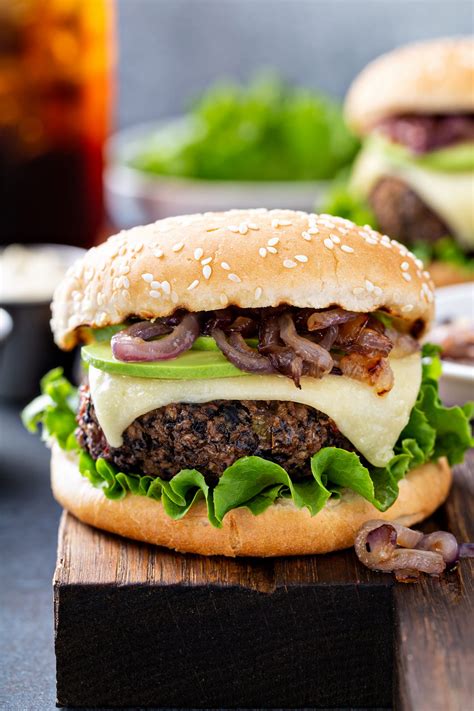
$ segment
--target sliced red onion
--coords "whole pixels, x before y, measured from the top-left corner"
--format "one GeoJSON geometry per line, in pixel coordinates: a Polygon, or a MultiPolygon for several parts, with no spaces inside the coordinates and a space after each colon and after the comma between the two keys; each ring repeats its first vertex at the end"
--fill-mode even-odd
{"type": "Polygon", "coordinates": [[[158,340],[148,341],[141,337],[130,335],[127,329],[114,335],[111,341],[112,351],[115,358],[125,362],[149,362],[173,359],[190,348],[199,335],[200,327],[197,315],[189,312],[183,318],[179,324],[173,328],[172,332],[158,340]]]}
{"type": "Polygon", "coordinates": [[[307,322],[307,329],[310,331],[323,329],[327,327],[341,324],[353,319],[359,315],[355,312],[346,311],[341,308],[336,308],[323,311],[316,311],[309,316],[307,322]]]}
{"type": "Polygon", "coordinates": [[[448,532],[439,531],[423,536],[420,541],[415,546],[419,550],[433,551],[441,555],[447,564],[454,564],[459,558],[459,547],[456,539],[454,535],[448,532]]]}
{"type": "Polygon", "coordinates": [[[215,328],[211,334],[215,340],[220,350],[231,363],[241,370],[252,373],[265,374],[274,374],[275,370],[268,359],[257,351],[248,346],[240,334],[235,333],[232,337],[233,343],[228,342],[226,336],[222,330],[215,328]]]}
{"type": "Polygon", "coordinates": [[[318,378],[330,372],[333,366],[333,360],[328,351],[318,344],[298,335],[292,318],[289,313],[285,313],[279,318],[280,331],[280,335],[283,341],[299,356],[306,362],[310,362],[319,372],[318,378]]]}
{"type": "Polygon", "coordinates": [[[440,554],[435,552],[409,548],[397,548],[397,532],[395,527],[391,524],[379,521],[369,521],[361,527],[356,537],[354,547],[359,560],[369,568],[385,572],[400,570],[420,571],[435,575],[441,574],[445,568],[445,562],[440,554]]]}
{"type": "Polygon", "coordinates": [[[318,341],[319,345],[323,348],[328,351],[332,348],[337,338],[338,334],[338,326],[330,326],[321,332],[321,337],[318,341]]]}
{"type": "Polygon", "coordinates": [[[173,330],[173,326],[167,324],[163,318],[155,321],[142,321],[134,324],[127,328],[126,332],[128,336],[140,338],[144,340],[149,340],[156,337],[168,334],[173,330]]]}
{"type": "Polygon", "coordinates": [[[424,538],[424,534],[420,531],[415,530],[401,525],[395,522],[391,522],[391,524],[395,529],[397,533],[397,544],[404,547],[409,548],[415,548],[420,541],[424,538]]]}
{"type": "Polygon", "coordinates": [[[277,316],[271,316],[263,319],[260,325],[259,334],[259,344],[258,346],[259,352],[265,354],[270,351],[281,345],[279,322],[277,316]]]}
{"type": "Polygon", "coordinates": [[[459,558],[474,558],[474,543],[461,543],[459,546],[459,558]]]}

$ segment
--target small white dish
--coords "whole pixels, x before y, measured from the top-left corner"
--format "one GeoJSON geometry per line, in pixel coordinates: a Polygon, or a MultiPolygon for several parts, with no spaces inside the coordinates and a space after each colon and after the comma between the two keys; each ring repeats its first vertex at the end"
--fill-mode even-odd
{"type": "MultiPolygon", "coordinates": [[[[474,281],[462,284],[444,287],[436,289],[436,313],[435,328],[448,322],[462,319],[474,323],[474,281]]],[[[474,365],[470,365],[442,360],[442,376],[440,382],[440,392],[443,402],[450,405],[457,404],[462,404],[468,400],[474,399],[474,365]]],[[[430,341],[430,333],[425,340],[430,341]]]]}

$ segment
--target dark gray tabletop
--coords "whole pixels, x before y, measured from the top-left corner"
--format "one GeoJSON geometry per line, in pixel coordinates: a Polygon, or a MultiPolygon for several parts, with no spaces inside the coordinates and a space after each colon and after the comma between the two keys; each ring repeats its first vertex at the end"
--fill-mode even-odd
{"type": "Polygon", "coordinates": [[[55,708],[55,666],[53,642],[52,576],[54,571],[58,522],[61,508],[53,501],[49,485],[49,453],[41,441],[24,430],[19,419],[19,406],[0,405],[0,487],[0,549],[1,553],[0,618],[0,638],[3,642],[0,657],[0,708],[15,711],[39,710],[48,711],[55,708]]]}

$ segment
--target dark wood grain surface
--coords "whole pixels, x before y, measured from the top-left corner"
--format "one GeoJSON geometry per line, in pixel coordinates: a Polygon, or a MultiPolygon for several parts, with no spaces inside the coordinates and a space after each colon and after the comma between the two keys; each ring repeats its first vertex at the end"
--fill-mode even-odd
{"type": "MultiPolygon", "coordinates": [[[[394,590],[395,598],[396,657],[398,677],[397,692],[399,707],[407,711],[418,711],[425,708],[431,711],[466,711],[474,708],[474,559],[464,559],[455,571],[440,578],[423,577],[419,584],[397,585],[394,590]]],[[[428,527],[439,528],[453,532],[460,541],[474,541],[474,453],[470,453],[466,464],[456,467],[454,487],[447,502],[428,523],[428,527]]]]}
{"type": "MultiPolygon", "coordinates": [[[[394,689],[394,706],[405,710],[470,709],[474,695],[473,561],[463,560],[457,569],[440,579],[426,577],[416,584],[394,584],[392,576],[372,572],[360,565],[352,550],[321,556],[257,560],[183,555],[133,542],[95,530],[64,513],[61,525],[55,578],[56,648],[58,667],[58,697],[62,704],[218,707],[253,707],[390,706],[394,689]]],[[[455,485],[447,503],[423,527],[427,530],[441,527],[452,531],[462,540],[474,540],[474,457],[455,471],[455,485]]]]}

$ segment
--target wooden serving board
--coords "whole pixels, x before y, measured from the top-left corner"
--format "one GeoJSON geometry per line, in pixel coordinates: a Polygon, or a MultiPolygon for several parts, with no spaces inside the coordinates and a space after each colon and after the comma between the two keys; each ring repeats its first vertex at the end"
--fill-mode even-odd
{"type": "MultiPolygon", "coordinates": [[[[451,711],[473,709],[474,689],[474,561],[463,560],[457,570],[439,579],[425,577],[419,584],[395,584],[391,575],[373,573],[359,564],[352,550],[323,556],[257,560],[213,558],[179,554],[122,539],[85,526],[66,513],[61,522],[54,586],[58,705],[95,707],[246,708],[391,707],[414,710],[451,711]]],[[[464,540],[474,540],[474,457],[470,463],[458,468],[450,500],[424,528],[444,527],[464,540]]]]}

